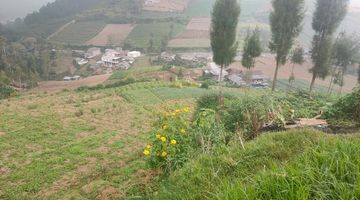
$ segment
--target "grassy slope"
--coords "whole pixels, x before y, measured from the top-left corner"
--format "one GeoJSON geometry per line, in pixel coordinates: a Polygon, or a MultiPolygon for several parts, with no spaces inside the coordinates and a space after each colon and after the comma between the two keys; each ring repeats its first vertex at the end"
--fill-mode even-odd
{"type": "Polygon", "coordinates": [[[213,155],[199,155],[184,167],[171,175],[168,181],[163,182],[159,193],[155,195],[155,199],[286,199],[355,199],[360,197],[359,183],[360,179],[360,135],[348,136],[331,136],[309,130],[300,130],[281,133],[275,133],[264,135],[254,141],[247,143],[243,151],[238,144],[234,144],[229,148],[218,152],[213,155]]]}
{"type": "Polygon", "coordinates": [[[158,48],[161,46],[161,42],[164,38],[168,36],[171,29],[171,25],[172,23],[174,27],[172,35],[173,37],[183,30],[185,26],[181,24],[177,23],[159,22],[160,23],[146,24],[138,24],[133,30],[127,38],[127,41],[132,43],[135,47],[140,48],[145,48],[145,49],[149,47],[149,41],[151,38],[151,34],[153,34],[154,48],[158,48]]]}
{"type": "Polygon", "coordinates": [[[51,41],[59,42],[69,44],[74,44],[81,45],[95,36],[103,29],[106,24],[102,21],[90,21],[86,22],[77,22],[73,24],[70,25],[60,32],[53,37],[52,36],[51,41]]]}

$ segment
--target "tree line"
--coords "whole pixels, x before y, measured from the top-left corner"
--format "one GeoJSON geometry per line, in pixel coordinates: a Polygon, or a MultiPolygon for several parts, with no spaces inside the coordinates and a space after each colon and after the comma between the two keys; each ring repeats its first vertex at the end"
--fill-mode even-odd
{"type": "MultiPolygon", "coordinates": [[[[355,63],[360,63],[359,54],[360,50],[360,39],[355,35],[349,35],[345,33],[340,33],[337,39],[333,38],[339,26],[346,15],[349,3],[349,0],[316,0],[315,10],[313,16],[312,27],[315,33],[313,37],[310,51],[312,63],[311,73],[312,77],[309,89],[310,93],[313,91],[316,79],[324,79],[331,75],[331,80],[329,84],[329,92],[332,91],[333,84],[344,85],[344,76],[348,66],[355,63]]],[[[305,59],[304,50],[296,41],[303,28],[303,22],[305,14],[305,0],[272,0],[272,10],[269,17],[271,30],[271,38],[269,44],[269,49],[275,56],[276,65],[272,85],[272,92],[276,89],[277,78],[279,68],[289,62],[293,63],[289,79],[289,86],[295,81],[294,66],[304,64],[305,59]]],[[[237,0],[217,0],[212,11],[211,38],[211,45],[214,56],[213,61],[220,66],[221,70],[219,78],[220,85],[222,80],[222,71],[234,61],[238,46],[236,39],[236,28],[240,13],[240,6],[237,0]]],[[[242,65],[249,70],[255,66],[255,59],[260,56],[263,50],[261,44],[259,30],[248,31],[244,43],[242,59],[242,65]]],[[[358,79],[360,84],[360,65],[358,79]]]]}

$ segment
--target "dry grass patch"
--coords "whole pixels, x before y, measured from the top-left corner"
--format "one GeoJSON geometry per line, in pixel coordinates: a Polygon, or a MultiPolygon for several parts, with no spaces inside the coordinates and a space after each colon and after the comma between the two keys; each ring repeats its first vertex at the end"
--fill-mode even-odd
{"type": "Polygon", "coordinates": [[[131,24],[109,24],[105,26],[105,27],[100,33],[93,38],[86,42],[87,45],[103,46],[112,45],[121,45],[130,33],[135,27],[135,25],[131,24]]]}

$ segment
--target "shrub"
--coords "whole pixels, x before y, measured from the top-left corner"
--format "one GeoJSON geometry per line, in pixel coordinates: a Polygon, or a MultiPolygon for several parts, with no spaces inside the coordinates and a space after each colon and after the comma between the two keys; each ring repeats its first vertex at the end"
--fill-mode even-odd
{"type": "Polygon", "coordinates": [[[11,97],[16,95],[16,91],[12,88],[9,86],[4,85],[0,85],[0,100],[3,99],[11,97]]]}
{"type": "Polygon", "coordinates": [[[280,129],[285,126],[286,119],[290,118],[291,114],[291,110],[289,106],[284,102],[278,101],[271,95],[266,95],[259,95],[261,96],[254,95],[250,95],[231,101],[226,106],[226,111],[224,114],[223,120],[227,129],[232,132],[242,132],[246,140],[247,139],[252,139],[259,135],[262,129],[266,126],[271,126],[275,128],[280,129]]]}
{"type": "Polygon", "coordinates": [[[198,113],[193,125],[193,132],[196,146],[194,147],[201,147],[202,152],[205,153],[211,153],[214,147],[217,145],[227,144],[229,140],[230,135],[226,132],[224,127],[222,123],[219,123],[214,110],[208,109],[203,109],[198,113]]]}
{"type": "Polygon", "coordinates": [[[154,123],[150,138],[150,142],[144,149],[143,153],[147,158],[150,167],[154,168],[158,168],[162,169],[165,174],[167,174],[185,163],[187,159],[187,155],[188,151],[191,147],[191,136],[189,132],[189,128],[188,118],[189,108],[184,108],[182,109],[177,109],[173,111],[167,112],[159,116],[159,118],[156,123],[154,123]]]}
{"type": "Polygon", "coordinates": [[[324,114],[324,118],[328,119],[330,122],[334,124],[343,121],[349,121],[354,122],[349,124],[355,124],[360,125],[360,87],[355,88],[353,92],[341,98],[336,102],[334,104],[327,108],[324,114]]]}

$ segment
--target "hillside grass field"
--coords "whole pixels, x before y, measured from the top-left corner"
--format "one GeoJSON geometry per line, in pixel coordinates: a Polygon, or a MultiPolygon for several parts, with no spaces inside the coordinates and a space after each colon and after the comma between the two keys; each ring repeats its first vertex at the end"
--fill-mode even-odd
{"type": "Polygon", "coordinates": [[[165,39],[166,43],[168,39],[176,35],[180,32],[185,28],[185,25],[184,25],[180,23],[162,22],[158,22],[160,23],[144,24],[138,24],[132,31],[127,38],[126,41],[136,48],[138,48],[147,49],[149,46],[149,42],[152,37],[153,40],[153,48],[161,48],[161,41],[165,39]],[[170,28],[173,26],[173,29],[170,28]]]}
{"type": "MultiPolygon", "coordinates": [[[[81,92],[67,91],[49,94],[40,92],[21,96],[0,102],[0,151],[1,155],[0,172],[0,197],[4,199],[37,199],[41,198],[54,199],[71,198],[80,199],[84,198],[89,199],[115,198],[138,192],[137,188],[144,188],[144,184],[148,181],[150,172],[146,169],[144,162],[139,153],[147,137],[146,132],[152,122],[153,114],[159,112],[169,106],[180,104],[193,105],[193,91],[186,89],[181,91],[186,97],[179,99],[167,97],[146,107],[141,103],[123,98],[127,94],[115,88],[102,90],[81,92]]],[[[149,96],[143,92],[145,86],[130,86],[133,93],[141,93],[145,101],[149,96]]],[[[160,93],[164,90],[171,91],[170,89],[160,88],[155,84],[153,89],[149,89],[160,93]]],[[[179,92],[174,92],[175,97],[179,92]]]]}
{"type": "Polygon", "coordinates": [[[53,41],[66,44],[70,44],[83,45],[89,40],[97,35],[105,26],[105,22],[101,21],[82,21],[71,24],[61,31],[52,37],[50,40],[53,41]]]}

